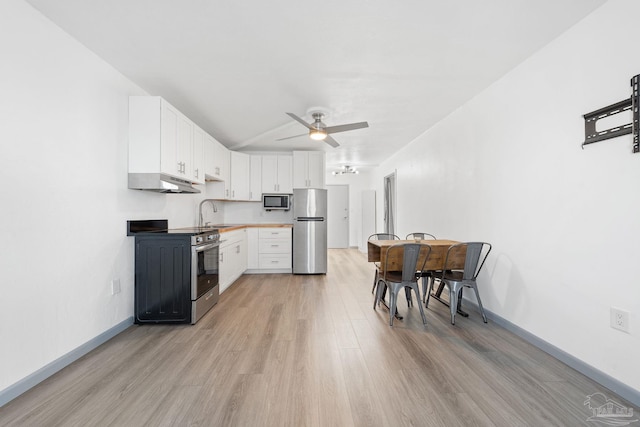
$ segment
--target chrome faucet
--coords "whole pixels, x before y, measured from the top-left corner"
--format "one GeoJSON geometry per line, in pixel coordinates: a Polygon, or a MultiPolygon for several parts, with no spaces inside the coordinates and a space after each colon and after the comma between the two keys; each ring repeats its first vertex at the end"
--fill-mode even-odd
{"type": "Polygon", "coordinates": [[[209,202],[211,203],[213,210],[214,213],[218,212],[217,211],[217,207],[214,202],[214,199],[205,199],[200,202],[199,207],[199,227],[203,227],[203,219],[202,208],[204,203],[209,202]]]}

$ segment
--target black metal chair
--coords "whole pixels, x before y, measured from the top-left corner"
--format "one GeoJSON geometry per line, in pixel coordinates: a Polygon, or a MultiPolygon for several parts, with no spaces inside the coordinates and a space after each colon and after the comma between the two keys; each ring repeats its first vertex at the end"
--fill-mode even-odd
{"type": "MultiPolygon", "coordinates": [[[[440,277],[441,283],[449,288],[449,302],[451,317],[451,323],[455,325],[455,316],[458,308],[459,298],[459,294],[464,287],[473,288],[475,292],[479,308],[484,322],[487,323],[487,319],[483,308],[476,281],[477,277],[487,258],[492,248],[491,244],[484,242],[466,242],[453,245],[448,249],[443,269],[440,277]],[[452,260],[463,253],[460,251],[466,251],[464,267],[463,270],[453,269],[452,260]]],[[[433,281],[428,290],[425,306],[428,306],[429,299],[433,286],[433,281]]]]}
{"type": "MultiPolygon", "coordinates": [[[[397,295],[402,288],[409,292],[412,288],[416,294],[417,301],[421,301],[416,271],[422,271],[431,251],[431,246],[427,244],[415,243],[399,243],[391,246],[387,249],[385,260],[381,264],[384,266],[382,276],[377,279],[374,306],[374,310],[379,303],[383,296],[385,289],[389,289],[390,300],[389,309],[389,318],[390,326],[393,326],[397,303],[397,295]],[[388,270],[390,266],[389,260],[398,256],[402,253],[402,272],[388,270]],[[424,259],[419,266],[418,263],[421,253],[424,259]]],[[[423,322],[426,325],[426,318],[422,304],[418,304],[423,322]]]]}
{"type": "MultiPolygon", "coordinates": [[[[368,240],[400,240],[399,236],[394,234],[386,233],[375,233],[369,236],[368,240]]],[[[374,263],[376,269],[375,271],[372,291],[372,295],[374,293],[376,285],[379,275],[379,263],[374,263]]]]}

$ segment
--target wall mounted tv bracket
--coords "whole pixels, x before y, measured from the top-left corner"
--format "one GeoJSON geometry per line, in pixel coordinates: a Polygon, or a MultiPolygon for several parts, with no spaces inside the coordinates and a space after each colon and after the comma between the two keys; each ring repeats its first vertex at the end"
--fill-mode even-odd
{"type": "Polygon", "coordinates": [[[640,75],[636,75],[631,79],[632,93],[631,97],[627,99],[584,115],[585,125],[585,140],[582,145],[583,150],[585,145],[628,134],[633,134],[633,153],[640,153],[640,139],[639,135],[640,115],[639,111],[640,101],[639,87],[640,81],[640,75]],[[631,123],[600,131],[596,131],[596,122],[600,119],[611,116],[628,110],[632,110],[632,121],[631,123]]]}

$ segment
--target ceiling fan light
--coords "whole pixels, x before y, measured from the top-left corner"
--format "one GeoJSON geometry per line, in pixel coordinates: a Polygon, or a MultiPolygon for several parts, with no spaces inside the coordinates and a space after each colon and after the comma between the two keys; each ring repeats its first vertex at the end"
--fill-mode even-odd
{"type": "Polygon", "coordinates": [[[327,137],[327,133],[322,129],[312,129],[309,134],[310,138],[314,140],[323,140],[327,137]]]}

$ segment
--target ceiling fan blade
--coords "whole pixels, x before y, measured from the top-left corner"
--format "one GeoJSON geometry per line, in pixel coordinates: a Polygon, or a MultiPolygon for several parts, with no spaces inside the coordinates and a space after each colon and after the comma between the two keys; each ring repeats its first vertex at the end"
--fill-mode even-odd
{"type": "Polygon", "coordinates": [[[334,126],[326,127],[325,130],[328,134],[333,133],[348,131],[358,129],[365,128],[369,127],[368,122],[357,122],[359,123],[354,123],[334,126]]]}
{"type": "Polygon", "coordinates": [[[307,133],[296,135],[288,137],[277,139],[275,140],[277,141],[281,141],[296,138],[303,136],[307,136],[309,135],[308,131],[307,133]]]}
{"type": "Polygon", "coordinates": [[[287,113],[289,112],[285,113],[295,120],[302,124],[309,129],[313,129],[312,128],[309,124],[299,117],[292,113],[287,113]]]}
{"type": "Polygon", "coordinates": [[[324,140],[324,142],[335,148],[339,146],[340,144],[334,139],[330,136],[328,134],[324,140]]]}

